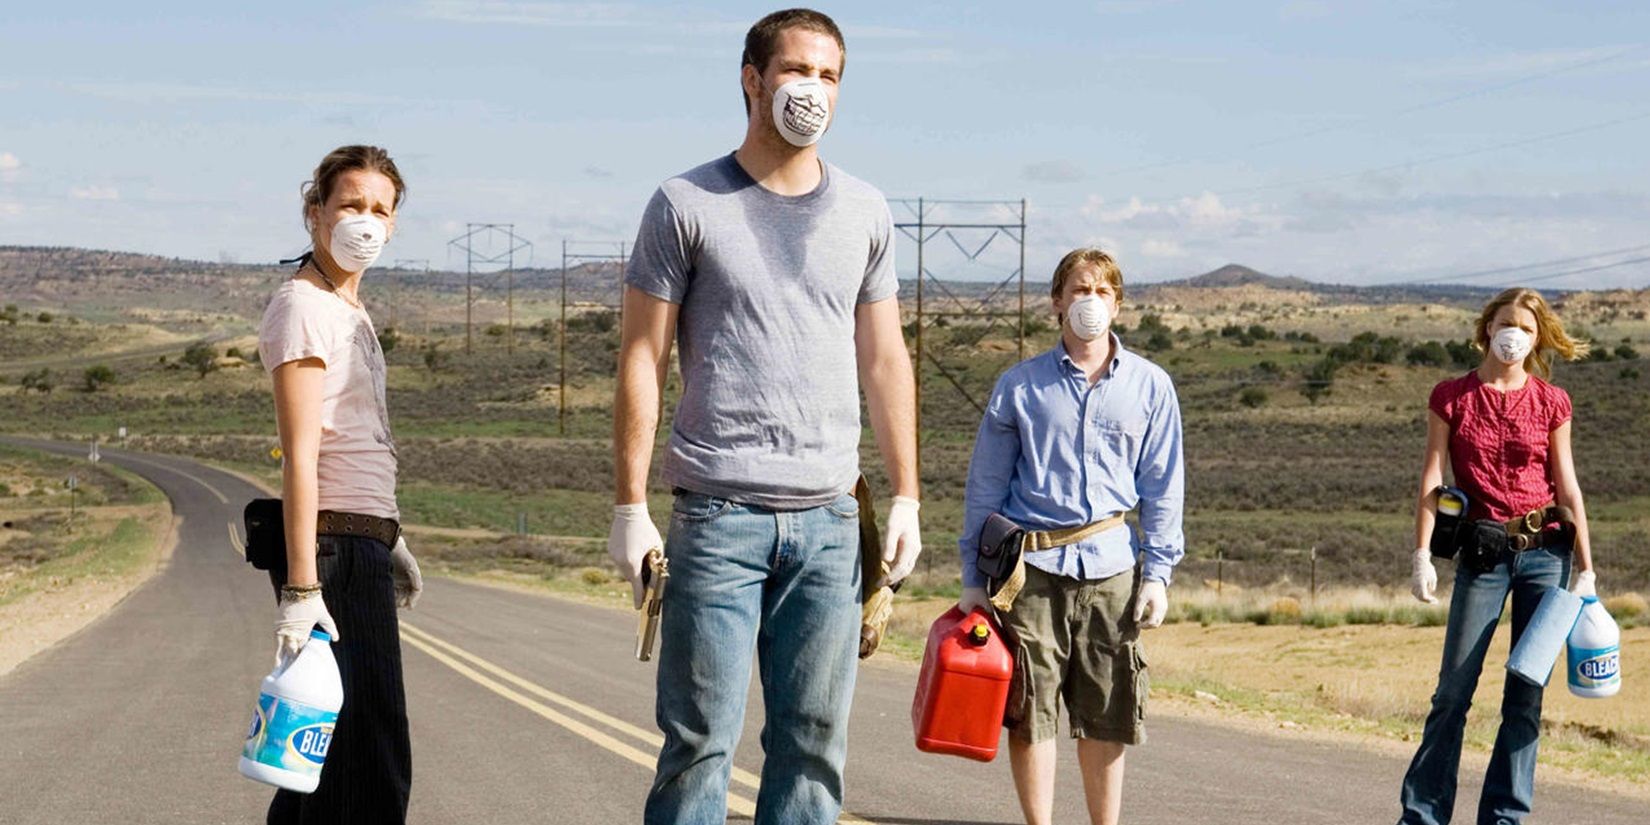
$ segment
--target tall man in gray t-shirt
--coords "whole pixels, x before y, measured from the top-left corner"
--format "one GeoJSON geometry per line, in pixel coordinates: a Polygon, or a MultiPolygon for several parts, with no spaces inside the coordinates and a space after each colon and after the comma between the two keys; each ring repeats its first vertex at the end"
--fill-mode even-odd
{"type": "Polygon", "coordinates": [[[679,339],[683,389],[665,452],[661,476],[676,492],[666,549],[671,575],[661,625],[656,716],[665,738],[645,813],[647,823],[722,823],[755,648],[765,703],[764,760],[754,816],[757,823],[832,823],[841,811],[848,714],[857,664],[861,582],[857,499],[860,380],[864,385],[873,428],[894,489],[883,556],[895,581],[909,573],[920,550],[913,377],[899,322],[889,210],[878,190],[819,160],[815,144],[828,125],[844,63],[842,35],[832,20],[816,11],[794,10],[768,15],[748,32],[741,72],[748,128],[739,150],[664,182],[646,209],[626,278],[618,387],[615,400],[616,508],[608,549],[635,587],[644,555],[662,542],[647,512],[644,494],[669,349],[679,339]]]}

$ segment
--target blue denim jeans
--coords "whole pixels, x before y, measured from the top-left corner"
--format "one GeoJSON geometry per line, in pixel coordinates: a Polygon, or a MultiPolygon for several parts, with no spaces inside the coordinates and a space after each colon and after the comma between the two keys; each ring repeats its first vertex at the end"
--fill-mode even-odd
{"type": "Polygon", "coordinates": [[[827,505],[801,511],[774,511],[699,494],[678,492],[666,543],[671,576],[662,611],[657,677],[656,722],[665,736],[643,821],[652,825],[722,825],[727,817],[726,799],[733,755],[741,733],[754,650],[759,666],[766,720],[760,739],[765,753],[755,819],[757,825],[835,823],[842,806],[849,712],[857,669],[861,578],[857,500],[848,494],[827,505]]]}
{"type": "MultiPolygon", "coordinates": [[[[1405,776],[1401,794],[1403,806],[1402,825],[1446,825],[1453,815],[1464,726],[1486,655],[1510,591],[1512,606],[1512,639],[1516,645],[1547,588],[1566,586],[1572,556],[1568,548],[1545,548],[1514,554],[1507,552],[1489,572],[1475,573],[1458,564],[1444,645],[1440,677],[1418,749],[1405,776]]],[[[1503,692],[1501,721],[1481,793],[1477,821],[1481,825],[1517,825],[1532,809],[1543,690],[1507,672],[1503,692]]]]}

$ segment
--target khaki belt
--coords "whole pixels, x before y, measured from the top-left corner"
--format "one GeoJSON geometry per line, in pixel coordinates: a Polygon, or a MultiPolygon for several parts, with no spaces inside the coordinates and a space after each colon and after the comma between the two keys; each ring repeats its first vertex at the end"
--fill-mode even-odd
{"type": "Polygon", "coordinates": [[[317,535],[349,536],[375,539],[393,549],[400,534],[400,525],[396,520],[362,514],[325,510],[320,510],[317,514],[317,535]]]}
{"type": "Polygon", "coordinates": [[[1012,611],[1013,603],[1025,585],[1025,553],[1070,545],[1089,537],[1123,525],[1125,521],[1124,513],[1118,513],[1098,521],[1077,527],[1045,531],[1025,531],[1022,536],[1020,551],[1010,576],[990,599],[994,608],[1007,612],[1012,611]]]}

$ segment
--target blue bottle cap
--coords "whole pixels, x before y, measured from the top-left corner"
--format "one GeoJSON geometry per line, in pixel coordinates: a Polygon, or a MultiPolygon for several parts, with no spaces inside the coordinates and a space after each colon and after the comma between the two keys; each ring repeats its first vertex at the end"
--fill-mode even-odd
{"type": "Polygon", "coordinates": [[[332,639],[331,635],[317,627],[311,631],[310,636],[311,639],[316,639],[324,642],[331,643],[332,639]]]}

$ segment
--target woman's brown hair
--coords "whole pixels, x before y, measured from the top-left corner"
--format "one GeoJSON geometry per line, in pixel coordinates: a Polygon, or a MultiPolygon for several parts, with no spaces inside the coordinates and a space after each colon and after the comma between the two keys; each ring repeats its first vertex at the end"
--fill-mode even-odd
{"type": "Polygon", "coordinates": [[[346,172],[358,170],[381,173],[391,181],[395,190],[394,206],[398,209],[405,197],[405,185],[395,163],[386,150],[380,147],[365,145],[348,145],[337,148],[325,156],[315,170],[311,179],[302,185],[301,190],[305,228],[313,230],[309,223],[309,209],[323,206],[330,197],[339,177],[346,172]]]}
{"type": "Polygon", "coordinates": [[[1474,330],[1474,345],[1481,351],[1488,352],[1491,334],[1489,327],[1500,310],[1509,305],[1516,305],[1530,311],[1537,320],[1537,332],[1534,345],[1524,361],[1525,369],[1545,379],[1551,376],[1551,353],[1556,353],[1566,360],[1575,360],[1586,356],[1590,348],[1588,342],[1573,338],[1566,332],[1561,321],[1542,295],[1533,289],[1517,287],[1504,290],[1486,304],[1476,322],[1474,330]]]}

